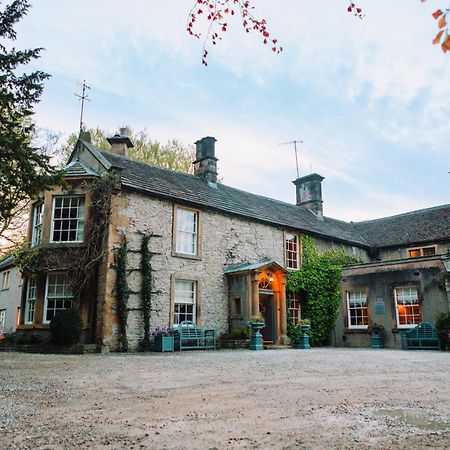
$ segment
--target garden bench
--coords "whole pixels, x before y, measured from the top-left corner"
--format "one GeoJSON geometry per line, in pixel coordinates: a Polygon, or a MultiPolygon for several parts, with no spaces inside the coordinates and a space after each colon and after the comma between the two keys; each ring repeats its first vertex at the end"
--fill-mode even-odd
{"type": "Polygon", "coordinates": [[[175,348],[180,350],[189,349],[216,349],[216,334],[214,329],[209,329],[197,325],[191,321],[183,321],[173,329],[174,342],[175,348]]]}
{"type": "Polygon", "coordinates": [[[401,332],[402,345],[402,349],[440,349],[440,344],[437,331],[435,327],[431,324],[427,322],[422,322],[415,327],[407,331],[401,332]]]}

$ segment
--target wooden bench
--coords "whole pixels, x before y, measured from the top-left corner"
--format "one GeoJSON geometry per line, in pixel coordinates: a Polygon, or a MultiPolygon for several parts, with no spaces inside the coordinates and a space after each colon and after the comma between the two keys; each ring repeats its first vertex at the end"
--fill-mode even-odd
{"type": "Polygon", "coordinates": [[[415,327],[407,331],[401,332],[402,345],[402,349],[440,349],[440,344],[437,331],[435,327],[431,324],[427,322],[422,322],[415,327]]]}
{"type": "Polygon", "coordinates": [[[191,321],[183,321],[173,329],[174,341],[175,349],[181,350],[188,349],[216,349],[216,334],[214,329],[209,329],[197,325],[191,321]]]}

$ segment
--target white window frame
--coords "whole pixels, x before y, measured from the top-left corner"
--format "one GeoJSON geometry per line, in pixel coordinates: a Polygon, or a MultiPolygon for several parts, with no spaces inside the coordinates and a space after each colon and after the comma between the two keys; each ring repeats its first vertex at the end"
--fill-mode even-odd
{"type": "MultiPolygon", "coordinates": [[[[77,243],[84,241],[84,225],[85,201],[85,197],[81,195],[67,195],[65,196],[57,196],[53,197],[52,212],[51,228],[50,243],[77,243]],[[69,229],[68,234],[72,231],[76,231],[75,232],[77,239],[71,240],[73,239],[61,240],[63,239],[54,240],[54,235],[55,231],[55,222],[61,220],[77,220],[76,229],[69,229]],[[69,208],[72,208],[72,200],[76,198],[82,200],[77,206],[77,212],[75,218],[55,218],[56,202],[58,199],[62,199],[63,203],[65,199],[69,199],[70,203],[69,208]],[[79,234],[81,234],[81,238],[79,238],[79,234]],[[79,211],[81,208],[81,214],[79,211]]],[[[62,233],[62,230],[59,232],[62,233]]]]}
{"type": "Polygon", "coordinates": [[[50,308],[54,311],[54,315],[52,317],[58,313],[59,311],[73,307],[73,294],[69,283],[67,278],[67,274],[63,272],[52,272],[47,274],[45,294],[44,308],[43,323],[48,324],[52,321],[47,319],[47,313],[49,309],[48,305],[50,301],[63,301],[64,307],[62,308],[50,308]],[[65,281],[59,285],[63,285],[64,293],[66,295],[59,296],[57,295],[49,297],[49,291],[50,279],[55,276],[57,280],[59,277],[65,281]]]}
{"type": "Polygon", "coordinates": [[[174,290],[173,313],[173,324],[178,325],[182,321],[186,320],[190,320],[196,324],[197,312],[196,314],[197,304],[197,280],[191,280],[178,278],[174,280],[174,290]],[[180,320],[180,312],[177,312],[177,305],[191,305],[192,309],[192,313],[188,313],[183,313],[185,317],[180,320]],[[189,291],[181,289],[181,283],[185,284],[190,283],[192,288],[189,291]],[[189,296],[179,296],[180,292],[189,292],[192,296],[192,300],[187,297],[189,296]],[[189,318],[185,318],[187,314],[193,317],[189,318]]]}
{"type": "Polygon", "coordinates": [[[6,323],[6,309],[0,309],[0,334],[1,334],[5,333],[6,323]]]}
{"type": "Polygon", "coordinates": [[[34,205],[33,212],[33,217],[32,236],[31,245],[32,247],[40,244],[42,237],[42,231],[43,215],[44,207],[43,203],[39,203],[34,205]]]}
{"type": "Polygon", "coordinates": [[[287,301],[288,301],[288,309],[290,313],[292,320],[293,324],[296,325],[298,324],[302,317],[301,312],[302,308],[301,307],[301,302],[298,293],[289,293],[290,296],[287,301]],[[295,302],[297,307],[292,307],[292,302],[295,302]],[[296,313],[294,317],[293,311],[298,311],[298,315],[296,313]]]}
{"type": "Polygon", "coordinates": [[[24,317],[24,324],[34,324],[34,317],[36,300],[37,296],[36,297],[37,287],[37,277],[33,276],[28,279],[27,284],[24,317]]]}
{"type": "Polygon", "coordinates": [[[180,207],[176,207],[175,212],[175,253],[179,255],[198,256],[199,224],[199,211],[187,208],[180,207]],[[191,241],[191,248],[187,249],[185,245],[185,239],[191,241]],[[189,215],[193,218],[192,219],[183,224],[183,218],[189,215]]]}
{"type": "MultiPolygon", "coordinates": [[[[347,313],[348,329],[368,329],[369,324],[368,305],[368,295],[366,290],[351,290],[346,292],[347,313]],[[352,324],[352,316],[350,312],[354,310],[365,310],[365,315],[363,314],[359,317],[361,317],[363,322],[365,317],[368,324],[352,324]],[[354,307],[350,305],[350,298],[352,294],[363,294],[365,302],[365,306],[354,307]]],[[[354,300],[359,300],[361,303],[362,297],[359,297],[359,299],[355,298],[354,300]]]]}
{"type": "Polygon", "coordinates": [[[285,257],[285,265],[287,269],[296,270],[300,269],[300,240],[298,235],[290,233],[285,233],[284,237],[285,257]],[[296,249],[294,250],[289,246],[295,245],[296,249]],[[295,260],[290,256],[295,253],[295,260]],[[294,237],[294,242],[291,241],[294,237]]]}
{"type": "MultiPolygon", "coordinates": [[[[422,320],[422,313],[419,298],[419,294],[417,286],[413,285],[409,285],[405,286],[398,286],[394,288],[395,311],[396,315],[396,323],[398,329],[406,329],[413,328],[419,324],[422,320]],[[413,304],[415,305],[416,303],[419,309],[420,316],[420,320],[416,323],[417,322],[406,324],[400,324],[400,318],[398,306],[399,306],[398,301],[398,290],[403,290],[405,289],[415,289],[417,302],[413,304]]],[[[409,305],[413,305],[412,303],[409,305]]]]}
{"type": "Polygon", "coordinates": [[[5,270],[7,271],[2,272],[2,290],[7,290],[9,289],[10,281],[10,270],[5,270]]]}

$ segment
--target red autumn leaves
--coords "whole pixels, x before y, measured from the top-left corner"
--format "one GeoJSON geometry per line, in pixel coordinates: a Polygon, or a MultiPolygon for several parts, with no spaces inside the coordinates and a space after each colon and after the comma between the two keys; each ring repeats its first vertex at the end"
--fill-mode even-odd
{"type": "Polygon", "coordinates": [[[190,12],[187,28],[187,32],[192,36],[200,38],[202,34],[194,32],[194,25],[201,14],[209,23],[208,30],[204,40],[202,55],[202,64],[206,66],[208,52],[205,48],[209,41],[215,46],[218,41],[222,39],[221,35],[227,31],[228,27],[227,17],[237,15],[240,17],[243,28],[248,34],[252,31],[260,33],[263,44],[270,45],[273,52],[278,53],[282,52],[283,48],[278,45],[278,40],[271,37],[265,19],[257,19],[253,16],[252,11],[254,9],[249,0],[197,0],[190,12]]]}
{"type": "Polygon", "coordinates": [[[440,29],[435,37],[432,42],[435,45],[441,45],[441,48],[444,53],[450,51],[450,35],[447,21],[449,14],[450,10],[446,10],[444,13],[440,8],[432,14],[434,18],[437,22],[438,28],[440,29]]]}

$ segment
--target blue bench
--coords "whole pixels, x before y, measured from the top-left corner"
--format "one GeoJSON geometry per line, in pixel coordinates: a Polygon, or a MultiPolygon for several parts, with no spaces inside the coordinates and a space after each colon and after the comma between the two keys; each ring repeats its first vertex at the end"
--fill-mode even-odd
{"type": "Polygon", "coordinates": [[[193,321],[183,321],[173,329],[173,332],[175,349],[181,350],[190,349],[216,349],[216,333],[214,329],[208,329],[204,327],[196,325],[193,321]]]}
{"type": "Polygon", "coordinates": [[[422,322],[415,327],[407,331],[403,331],[401,334],[402,344],[402,349],[440,349],[440,344],[437,331],[435,327],[431,324],[427,322],[422,322]]]}

